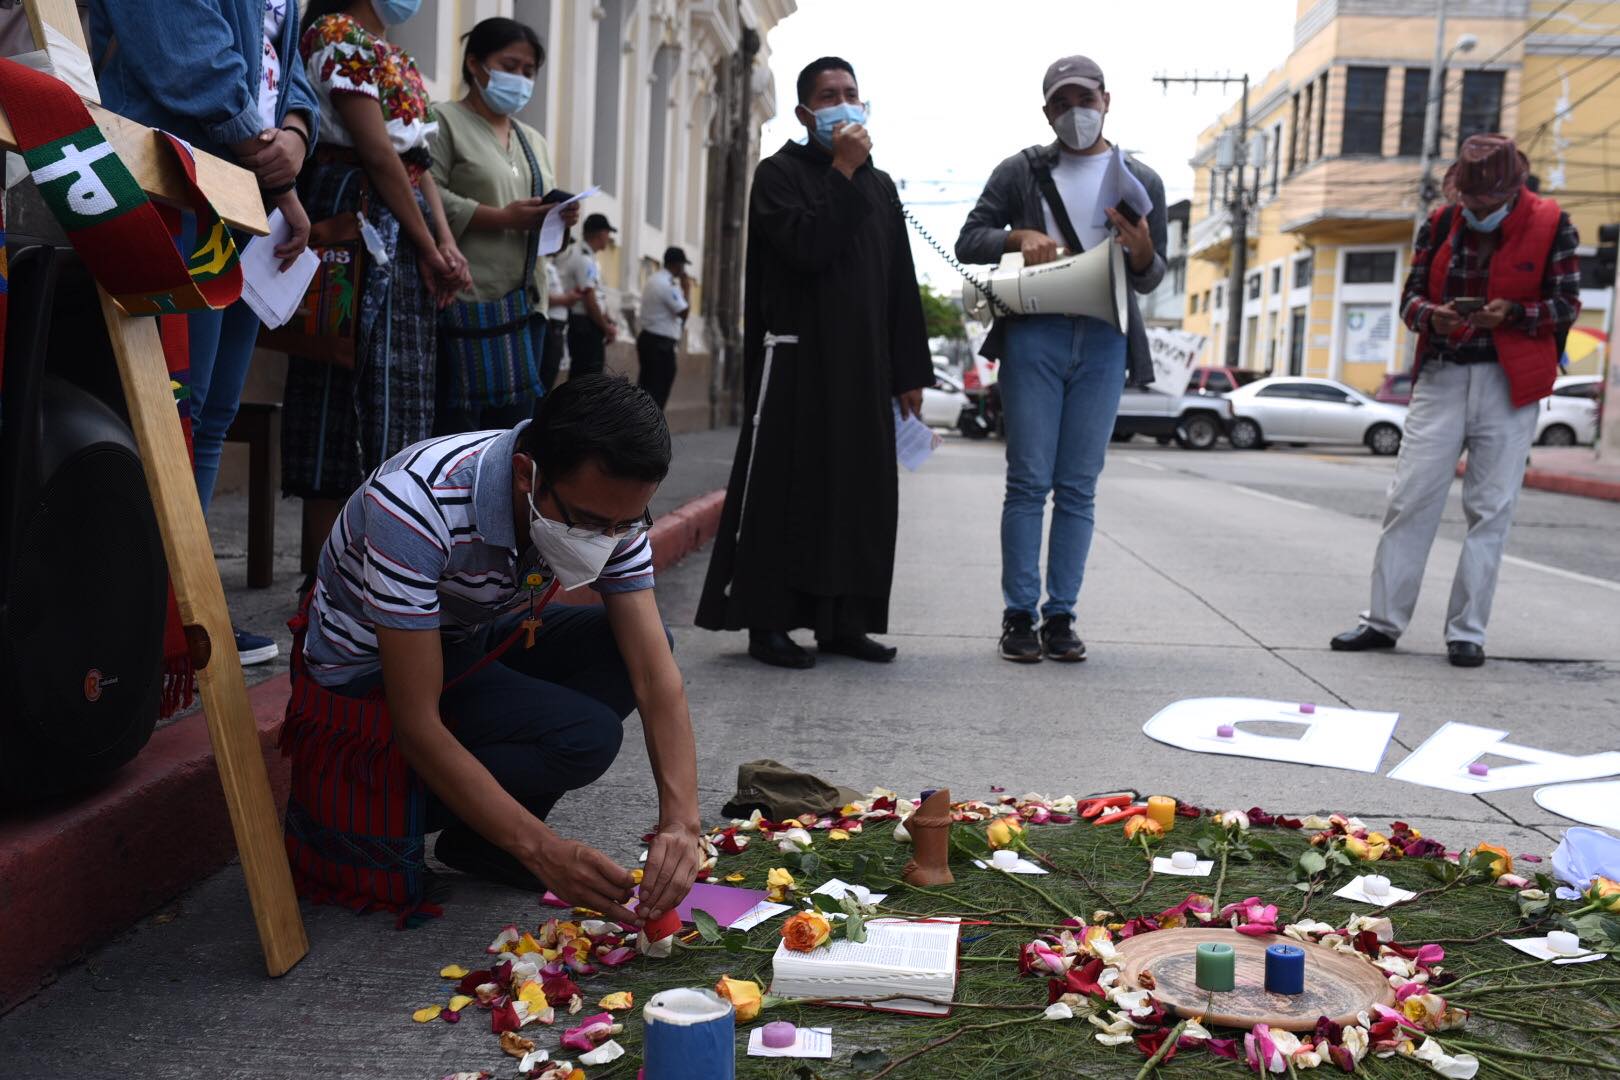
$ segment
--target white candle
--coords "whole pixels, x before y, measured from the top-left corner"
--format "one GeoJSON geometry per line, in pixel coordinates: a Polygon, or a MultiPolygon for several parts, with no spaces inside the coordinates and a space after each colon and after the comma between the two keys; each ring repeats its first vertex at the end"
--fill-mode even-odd
{"type": "Polygon", "coordinates": [[[1195,869],[1197,861],[1196,856],[1193,852],[1185,851],[1176,851],[1171,856],[1171,863],[1174,868],[1184,870],[1195,869]]]}
{"type": "Polygon", "coordinates": [[[1363,889],[1368,896],[1380,897],[1388,895],[1390,886],[1389,880],[1386,876],[1378,875],[1366,875],[1363,879],[1363,889]]]}
{"type": "Polygon", "coordinates": [[[992,856],[992,864],[997,870],[1010,871],[1016,867],[1018,860],[1018,855],[1013,851],[1002,849],[994,852],[992,856]]]}
{"type": "Polygon", "coordinates": [[[1550,951],[1563,955],[1571,955],[1582,951],[1578,934],[1566,931],[1550,931],[1546,937],[1546,945],[1550,951]]]}

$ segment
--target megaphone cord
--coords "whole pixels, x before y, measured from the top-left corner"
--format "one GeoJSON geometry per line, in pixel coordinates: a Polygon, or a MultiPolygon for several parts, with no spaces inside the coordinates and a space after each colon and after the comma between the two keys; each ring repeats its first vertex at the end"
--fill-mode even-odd
{"type": "Polygon", "coordinates": [[[896,198],[895,204],[908,224],[924,239],[927,244],[968,282],[986,296],[997,313],[1004,316],[1014,316],[1016,312],[996,295],[987,280],[982,281],[976,277],[927,231],[902,201],[896,198]]]}

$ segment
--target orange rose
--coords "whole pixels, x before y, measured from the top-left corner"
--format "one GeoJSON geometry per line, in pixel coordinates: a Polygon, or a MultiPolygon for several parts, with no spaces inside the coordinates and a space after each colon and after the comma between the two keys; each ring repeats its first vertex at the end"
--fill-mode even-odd
{"type": "Polygon", "coordinates": [[[1483,852],[1497,856],[1490,865],[1489,870],[1494,879],[1512,872],[1513,864],[1511,856],[1507,850],[1501,846],[1489,844],[1479,844],[1470,852],[1471,856],[1477,855],[1483,852]]]}
{"type": "Polygon", "coordinates": [[[1012,846],[1023,829],[1022,821],[1018,818],[1009,816],[995,819],[987,827],[987,844],[993,850],[1012,846]]]}
{"type": "Polygon", "coordinates": [[[1124,834],[1127,839],[1134,839],[1139,833],[1145,833],[1149,836],[1160,836],[1164,833],[1163,825],[1149,817],[1139,814],[1131,817],[1124,823],[1124,834]]]}
{"type": "Polygon", "coordinates": [[[732,1003],[735,1009],[737,1022],[749,1022],[757,1017],[762,1007],[762,989],[756,981],[734,979],[728,975],[721,977],[715,988],[716,994],[732,1003]]]}
{"type": "Polygon", "coordinates": [[[794,951],[809,952],[827,943],[831,934],[831,927],[829,921],[817,911],[803,911],[789,918],[782,927],[780,932],[786,947],[794,951]]]}

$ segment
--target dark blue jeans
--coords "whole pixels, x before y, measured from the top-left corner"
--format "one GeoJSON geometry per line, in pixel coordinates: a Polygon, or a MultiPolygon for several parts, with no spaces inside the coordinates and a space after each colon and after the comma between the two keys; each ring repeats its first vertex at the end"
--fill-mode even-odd
{"type": "MultiPolygon", "coordinates": [[[[532,649],[521,638],[500,658],[446,691],[440,699],[440,714],[459,742],[483,764],[504,789],[542,820],[564,793],[590,785],[605,773],[621,749],[623,721],[636,706],[627,670],[616,645],[603,607],[546,606],[532,649]]],[[[444,642],[444,675],[446,683],[473,666],[516,627],[525,614],[520,612],[507,616],[468,640],[444,642]]],[[[443,802],[429,793],[427,832],[432,832],[457,823],[443,802]]],[[[336,692],[361,697],[380,683],[380,674],[358,678],[336,692]]]]}

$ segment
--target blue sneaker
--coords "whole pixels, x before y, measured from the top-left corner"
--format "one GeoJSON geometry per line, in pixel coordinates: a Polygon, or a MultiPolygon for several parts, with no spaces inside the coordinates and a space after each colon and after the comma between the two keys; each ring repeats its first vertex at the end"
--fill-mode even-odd
{"type": "Polygon", "coordinates": [[[235,641],[241,664],[245,667],[259,665],[271,662],[277,657],[279,650],[277,643],[271,638],[233,627],[235,641]]]}

